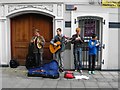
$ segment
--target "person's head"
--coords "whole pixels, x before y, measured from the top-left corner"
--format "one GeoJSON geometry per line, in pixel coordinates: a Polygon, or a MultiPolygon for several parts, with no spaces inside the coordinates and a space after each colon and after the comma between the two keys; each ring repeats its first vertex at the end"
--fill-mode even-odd
{"type": "Polygon", "coordinates": [[[57,28],[57,35],[61,35],[61,30],[62,32],[61,28],[57,28]]]}
{"type": "Polygon", "coordinates": [[[92,37],[93,40],[97,40],[97,35],[95,34],[93,34],[92,37]]]}
{"type": "Polygon", "coordinates": [[[35,29],[34,34],[35,36],[39,36],[40,34],[39,33],[39,29],[35,29]]]}
{"type": "Polygon", "coordinates": [[[81,31],[81,29],[80,28],[76,28],[76,34],[80,35],[81,31]]]}

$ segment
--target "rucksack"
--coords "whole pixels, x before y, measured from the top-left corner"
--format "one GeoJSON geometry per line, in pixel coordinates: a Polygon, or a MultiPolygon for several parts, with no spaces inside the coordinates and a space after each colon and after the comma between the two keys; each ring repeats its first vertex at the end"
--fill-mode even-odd
{"type": "Polygon", "coordinates": [[[70,71],[66,71],[64,75],[64,78],[71,79],[75,78],[73,73],[70,71]]]}
{"type": "Polygon", "coordinates": [[[30,69],[35,67],[36,66],[35,63],[35,57],[33,52],[34,44],[33,43],[29,43],[28,50],[28,54],[26,56],[26,60],[25,65],[27,69],[30,69]]]}
{"type": "Polygon", "coordinates": [[[10,59],[10,67],[13,68],[17,68],[19,65],[18,61],[16,59],[12,59],[11,61],[10,59]]]}
{"type": "Polygon", "coordinates": [[[36,66],[35,63],[34,55],[29,55],[29,53],[26,57],[26,60],[25,65],[27,69],[30,69],[35,67],[36,66]]]}

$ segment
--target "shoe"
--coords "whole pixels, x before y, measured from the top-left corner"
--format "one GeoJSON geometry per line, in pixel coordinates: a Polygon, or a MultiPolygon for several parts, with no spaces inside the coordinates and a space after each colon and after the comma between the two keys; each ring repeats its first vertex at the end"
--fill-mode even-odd
{"type": "Polygon", "coordinates": [[[78,71],[83,75],[83,71],[82,70],[78,71]]]}
{"type": "Polygon", "coordinates": [[[76,72],[77,72],[76,68],[75,71],[76,72]]]}
{"type": "Polygon", "coordinates": [[[63,69],[59,69],[59,72],[64,72],[64,70],[63,69]]]}
{"type": "Polygon", "coordinates": [[[92,74],[95,74],[95,71],[92,71],[92,74]]]}
{"type": "Polygon", "coordinates": [[[88,74],[91,75],[91,71],[89,71],[88,74]]]}

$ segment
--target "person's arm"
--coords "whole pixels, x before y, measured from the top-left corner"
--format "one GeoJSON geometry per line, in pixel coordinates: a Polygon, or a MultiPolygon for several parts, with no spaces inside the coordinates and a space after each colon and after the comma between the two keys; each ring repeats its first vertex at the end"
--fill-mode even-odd
{"type": "Polygon", "coordinates": [[[51,44],[57,46],[56,42],[55,44],[54,42],[57,36],[55,36],[50,42],[51,44]]]}
{"type": "Polygon", "coordinates": [[[44,47],[45,43],[45,40],[43,36],[41,36],[42,42],[41,43],[44,47]]]}
{"type": "Polygon", "coordinates": [[[33,36],[30,42],[33,43],[34,43],[36,38],[37,37],[33,36]]]}
{"type": "Polygon", "coordinates": [[[71,42],[73,45],[75,41],[75,36],[73,34],[71,42]]]}
{"type": "Polygon", "coordinates": [[[81,42],[84,43],[84,40],[82,36],[81,38],[81,42]]]}

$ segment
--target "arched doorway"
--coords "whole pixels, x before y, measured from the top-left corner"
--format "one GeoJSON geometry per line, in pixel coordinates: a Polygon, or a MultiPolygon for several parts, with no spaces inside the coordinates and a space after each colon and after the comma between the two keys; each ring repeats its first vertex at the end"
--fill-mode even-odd
{"type": "Polygon", "coordinates": [[[17,58],[18,62],[19,60],[20,65],[25,65],[26,56],[28,52],[28,47],[30,40],[33,35],[33,32],[35,28],[39,29],[40,30],[40,34],[44,37],[46,41],[44,49],[44,53],[43,57],[44,61],[43,62],[45,63],[49,61],[51,58],[52,60],[52,55],[49,50],[49,43],[53,36],[53,18],[51,17],[40,14],[30,13],[26,14],[24,14],[17,16],[13,17],[10,19],[11,31],[11,58],[17,58]]]}

